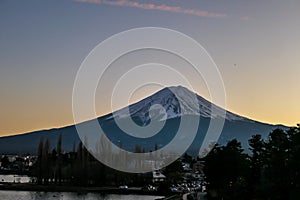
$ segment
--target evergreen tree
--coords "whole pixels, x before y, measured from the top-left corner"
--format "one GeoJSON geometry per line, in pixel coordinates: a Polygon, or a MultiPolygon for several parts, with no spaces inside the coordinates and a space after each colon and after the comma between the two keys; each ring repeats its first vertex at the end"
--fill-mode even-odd
{"type": "Polygon", "coordinates": [[[211,198],[224,199],[248,199],[247,186],[246,181],[248,176],[249,170],[249,161],[247,155],[244,153],[240,143],[235,139],[228,142],[226,146],[222,147],[216,145],[210,153],[204,158],[205,162],[204,172],[209,183],[209,188],[210,192],[209,194],[211,198]]]}
{"type": "Polygon", "coordinates": [[[291,143],[290,144],[290,156],[288,160],[288,165],[290,180],[290,186],[289,184],[290,192],[290,199],[300,199],[300,150],[300,124],[296,124],[298,125],[295,127],[290,128],[287,132],[290,138],[291,143]]]}
{"type": "Polygon", "coordinates": [[[249,139],[249,143],[250,149],[252,154],[250,158],[251,163],[250,164],[250,172],[249,181],[248,185],[250,194],[253,196],[259,196],[263,189],[261,184],[263,169],[264,159],[265,147],[265,143],[261,136],[262,135],[254,135],[249,139]]]}

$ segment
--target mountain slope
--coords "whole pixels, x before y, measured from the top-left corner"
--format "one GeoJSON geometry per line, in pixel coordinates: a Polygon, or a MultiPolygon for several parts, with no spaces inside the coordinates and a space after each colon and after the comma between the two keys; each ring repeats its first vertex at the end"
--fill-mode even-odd
{"type": "MultiPolygon", "coordinates": [[[[136,144],[139,145],[149,151],[154,149],[154,146],[162,147],[170,142],[174,137],[178,129],[178,125],[182,116],[186,116],[192,118],[200,117],[199,127],[194,141],[188,151],[192,154],[197,155],[200,145],[201,145],[211,120],[220,117],[217,113],[212,114],[212,107],[214,106],[221,111],[222,109],[212,104],[208,101],[194,93],[183,87],[179,86],[177,87],[165,88],[146,98],[126,108],[121,109],[113,113],[100,117],[97,119],[103,129],[110,140],[117,145],[121,142],[123,148],[133,151],[136,144]],[[118,126],[114,119],[122,120],[126,121],[130,116],[139,126],[144,126],[150,123],[151,120],[166,121],[165,125],[161,131],[155,135],[149,138],[137,138],[124,133],[118,126]]],[[[40,138],[49,139],[53,149],[55,148],[59,134],[62,134],[63,140],[63,149],[70,152],[75,144],[76,146],[80,141],[75,126],[71,126],[55,129],[38,131],[24,134],[0,138],[0,154],[25,153],[36,154],[40,138]]],[[[226,112],[224,128],[220,137],[218,143],[224,144],[229,140],[235,138],[242,142],[243,147],[248,149],[247,140],[254,134],[260,134],[265,138],[271,130],[278,128],[287,128],[279,125],[273,125],[262,123],[248,119],[230,112],[226,112]]]]}

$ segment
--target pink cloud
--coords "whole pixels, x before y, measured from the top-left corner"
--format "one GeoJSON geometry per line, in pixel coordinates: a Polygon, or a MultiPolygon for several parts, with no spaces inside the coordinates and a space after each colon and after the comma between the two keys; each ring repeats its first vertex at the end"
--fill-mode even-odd
{"type": "Polygon", "coordinates": [[[142,3],[134,1],[126,0],[74,0],[78,2],[91,3],[104,4],[106,5],[117,6],[132,7],[149,10],[156,10],[172,12],[194,15],[204,17],[208,17],[219,18],[226,17],[226,15],[224,14],[216,13],[212,13],[207,11],[195,9],[188,9],[177,6],[173,6],[163,5],[165,4],[158,5],[150,3],[142,3]]]}

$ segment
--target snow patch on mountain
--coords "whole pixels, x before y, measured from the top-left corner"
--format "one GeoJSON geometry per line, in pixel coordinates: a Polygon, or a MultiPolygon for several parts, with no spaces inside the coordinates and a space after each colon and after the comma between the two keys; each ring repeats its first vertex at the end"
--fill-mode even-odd
{"type": "Polygon", "coordinates": [[[215,118],[224,116],[224,111],[226,113],[224,118],[230,121],[235,121],[248,120],[245,118],[240,116],[233,113],[227,111],[213,104],[197,94],[192,92],[186,88],[181,86],[174,86],[165,88],[146,98],[138,102],[127,107],[121,109],[112,113],[113,114],[105,119],[132,117],[130,118],[136,118],[145,124],[149,123],[150,119],[164,120],[179,117],[183,115],[193,115],[200,116],[208,118],[215,118]]]}

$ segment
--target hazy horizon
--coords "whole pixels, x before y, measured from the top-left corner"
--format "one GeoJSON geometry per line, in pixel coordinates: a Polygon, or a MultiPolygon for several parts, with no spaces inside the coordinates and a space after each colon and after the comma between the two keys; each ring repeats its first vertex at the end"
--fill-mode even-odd
{"type": "MultiPolygon", "coordinates": [[[[47,130],[62,128],[74,125],[75,123],[74,121],[73,123],[67,124],[61,126],[53,127],[42,128],[42,129],[31,130],[24,132],[18,133],[14,133],[7,135],[1,135],[0,137],[11,136],[17,135],[20,134],[24,134],[38,131],[47,130]]],[[[174,87],[183,86],[181,85],[172,85],[161,88],[157,90],[153,90],[149,95],[136,100],[136,98],[141,94],[135,94],[137,97],[134,97],[132,98],[135,99],[130,101],[130,105],[137,103],[142,100],[153,95],[161,90],[165,88],[174,87]]],[[[102,117],[106,115],[111,114],[111,113],[119,110],[125,107],[127,106],[125,106],[123,107],[121,107],[111,112],[105,113],[101,115],[97,116],[100,117],[102,117]]],[[[274,124],[266,122],[260,121],[258,122],[260,122],[268,124],[277,125],[282,125],[287,126],[289,125],[281,124],[274,124]]],[[[237,113],[233,113],[243,117],[245,117],[251,120],[257,121],[257,120],[249,118],[245,116],[241,115],[237,113]]],[[[92,120],[90,119],[86,119],[85,121],[92,120]]],[[[193,92],[190,88],[189,90],[193,92]]],[[[232,111],[226,110],[230,112],[232,111]]],[[[205,99],[204,96],[203,98],[205,99]]]]}

